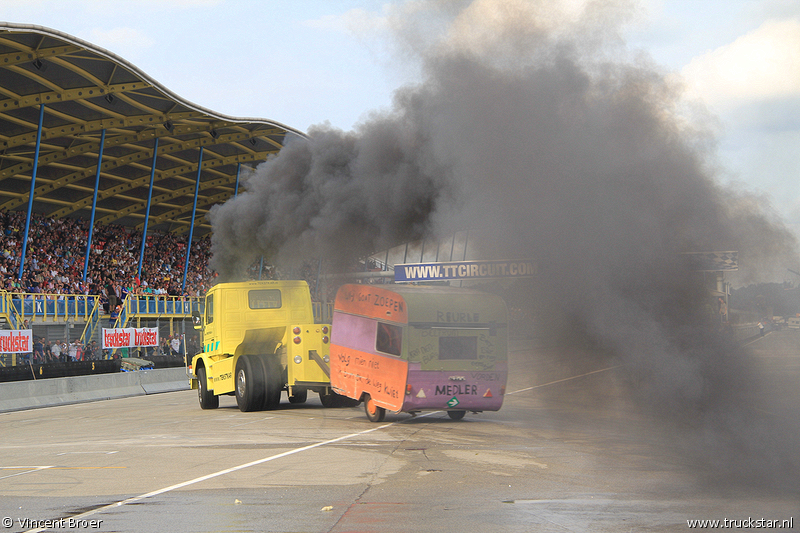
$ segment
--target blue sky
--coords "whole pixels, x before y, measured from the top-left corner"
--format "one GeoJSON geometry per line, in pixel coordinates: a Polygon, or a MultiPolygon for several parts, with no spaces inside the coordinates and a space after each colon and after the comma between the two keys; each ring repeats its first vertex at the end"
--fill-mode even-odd
{"type": "MultiPolygon", "coordinates": [[[[327,122],[346,131],[374,110],[389,108],[394,90],[417,79],[417,69],[392,43],[385,20],[388,10],[402,2],[363,0],[161,0],[114,1],[98,0],[0,0],[1,16],[5,21],[42,25],[79,37],[123,57],[183,98],[226,115],[272,119],[305,132],[311,125],[327,122]]],[[[629,49],[642,52],[686,84],[688,100],[707,109],[717,138],[721,180],[763,194],[786,223],[800,236],[800,27],[800,2],[791,0],[644,0],[637,2],[622,36],[629,49]]],[[[581,8],[583,0],[560,0],[567,10],[581,8]]]]}

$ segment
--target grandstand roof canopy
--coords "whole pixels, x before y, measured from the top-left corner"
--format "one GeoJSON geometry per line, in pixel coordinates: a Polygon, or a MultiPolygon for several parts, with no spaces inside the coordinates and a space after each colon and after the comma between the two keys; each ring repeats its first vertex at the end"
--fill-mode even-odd
{"type": "Polygon", "coordinates": [[[33,211],[47,216],[91,218],[102,135],[105,131],[95,217],[95,224],[119,224],[143,229],[150,184],[154,145],[158,143],[148,231],[189,233],[201,147],[203,151],[194,235],[199,236],[211,231],[205,215],[210,207],[233,196],[239,165],[253,167],[278,151],[290,136],[304,134],[270,120],[228,117],[203,108],[180,98],[117,55],[69,35],[44,27],[0,22],[0,210],[27,210],[31,186],[41,105],[44,104],[43,124],[34,193],[33,211]]]}

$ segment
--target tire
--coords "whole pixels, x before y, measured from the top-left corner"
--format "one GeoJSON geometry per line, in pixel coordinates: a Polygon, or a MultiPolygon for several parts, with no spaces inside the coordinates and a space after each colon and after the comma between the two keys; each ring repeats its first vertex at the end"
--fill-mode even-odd
{"type": "Polygon", "coordinates": [[[288,397],[290,404],[301,404],[307,402],[308,390],[303,388],[293,388],[292,390],[294,394],[288,397]]]}
{"type": "Polygon", "coordinates": [[[327,408],[356,407],[360,402],[359,401],[337,393],[331,390],[328,392],[319,392],[320,400],[323,406],[327,408]]]}
{"type": "Polygon", "coordinates": [[[463,419],[466,413],[466,411],[462,410],[458,410],[456,411],[447,411],[449,417],[453,420],[459,420],[463,419]]]}
{"type": "Polygon", "coordinates": [[[319,394],[321,403],[323,407],[328,408],[334,408],[339,406],[338,398],[336,394],[331,391],[320,391],[319,394]]]}
{"type": "Polygon", "coordinates": [[[339,407],[348,408],[355,407],[359,405],[360,401],[352,398],[339,395],[339,407]]]}
{"type": "Polygon", "coordinates": [[[250,355],[243,355],[239,357],[236,365],[235,380],[235,392],[238,408],[243,412],[248,412],[263,409],[266,389],[264,381],[264,374],[261,364],[258,360],[254,361],[250,355]]]}
{"type": "Polygon", "coordinates": [[[216,409],[219,405],[219,396],[216,396],[213,392],[208,390],[206,369],[202,366],[197,369],[198,389],[198,396],[201,409],[216,409]]]}
{"type": "Polygon", "coordinates": [[[383,408],[376,405],[370,395],[366,393],[364,400],[364,407],[367,418],[372,422],[379,422],[383,421],[385,416],[386,410],[383,408]]]}
{"type": "Polygon", "coordinates": [[[263,367],[265,388],[265,394],[263,408],[269,410],[278,408],[280,404],[281,394],[283,387],[283,381],[280,363],[277,356],[256,356],[263,367]]]}

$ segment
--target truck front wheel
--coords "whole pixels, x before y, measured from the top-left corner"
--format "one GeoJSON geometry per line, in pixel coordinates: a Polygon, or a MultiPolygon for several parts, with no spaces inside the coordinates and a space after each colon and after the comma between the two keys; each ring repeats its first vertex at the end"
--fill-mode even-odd
{"type": "Polygon", "coordinates": [[[264,405],[266,389],[263,370],[258,366],[258,372],[255,371],[255,366],[250,355],[243,355],[239,357],[236,365],[235,384],[235,392],[238,408],[243,412],[253,411],[262,409],[264,405]]]}
{"type": "Polygon", "coordinates": [[[216,396],[213,392],[208,390],[206,371],[204,367],[202,366],[197,369],[198,389],[198,396],[201,409],[216,409],[219,405],[219,396],[216,396]]]}

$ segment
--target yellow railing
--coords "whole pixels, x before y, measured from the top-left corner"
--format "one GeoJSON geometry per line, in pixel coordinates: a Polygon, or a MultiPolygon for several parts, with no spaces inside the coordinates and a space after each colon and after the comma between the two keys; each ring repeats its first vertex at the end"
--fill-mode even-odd
{"type": "Polygon", "coordinates": [[[51,322],[71,320],[87,320],[100,297],[95,295],[71,294],[27,293],[10,293],[6,292],[0,313],[9,317],[13,316],[18,321],[16,325],[17,329],[24,329],[25,322],[40,321],[51,322]]]}
{"type": "Polygon", "coordinates": [[[203,306],[204,298],[196,297],[151,296],[135,296],[129,295],[124,301],[122,311],[119,316],[125,321],[135,316],[146,318],[156,318],[160,316],[190,316],[194,310],[203,311],[203,306]],[[127,317],[123,319],[123,314],[127,317]]]}
{"type": "Polygon", "coordinates": [[[90,340],[94,335],[101,319],[100,312],[101,308],[100,305],[100,301],[98,298],[90,314],[80,338],[80,342],[84,343],[90,340]]]}
{"type": "MultiPolygon", "coordinates": [[[[195,297],[155,296],[144,296],[130,295],[125,299],[118,316],[113,315],[104,308],[98,295],[76,295],[13,293],[0,290],[0,320],[5,319],[11,329],[29,329],[36,325],[73,322],[86,324],[79,338],[80,343],[90,342],[96,331],[103,327],[124,327],[128,321],[134,318],[149,320],[156,320],[160,318],[170,319],[170,333],[172,330],[172,319],[178,318],[182,319],[190,317],[193,311],[202,312],[204,299],[195,297]]],[[[16,354],[0,354],[0,367],[13,366],[29,358],[16,354]]]]}

